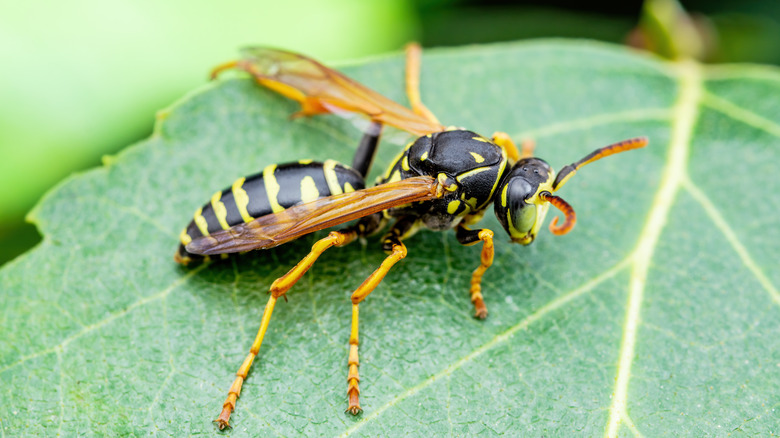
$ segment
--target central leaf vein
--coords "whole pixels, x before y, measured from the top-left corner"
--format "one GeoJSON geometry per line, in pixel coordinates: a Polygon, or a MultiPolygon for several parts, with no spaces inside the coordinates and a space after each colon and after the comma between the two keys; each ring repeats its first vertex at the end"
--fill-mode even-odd
{"type": "Polygon", "coordinates": [[[680,62],[679,67],[679,96],[673,110],[675,114],[666,167],[659,187],[654,199],[646,222],[640,234],[636,247],[631,256],[632,265],[628,299],[617,368],[617,375],[605,433],[607,437],[617,437],[620,426],[628,416],[627,405],[627,396],[641,315],[641,308],[649,270],[654,252],[686,173],[689,148],[699,113],[703,89],[701,74],[697,65],[693,62],[680,62]]]}

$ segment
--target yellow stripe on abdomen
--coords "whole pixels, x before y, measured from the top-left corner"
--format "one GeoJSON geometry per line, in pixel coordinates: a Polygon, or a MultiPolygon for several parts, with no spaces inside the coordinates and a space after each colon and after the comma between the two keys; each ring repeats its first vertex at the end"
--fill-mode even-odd
{"type": "Polygon", "coordinates": [[[180,235],[180,242],[185,246],[191,242],[192,240],[191,236],[188,234],[186,229],[182,230],[182,231],[180,235]]]}
{"type": "Polygon", "coordinates": [[[255,219],[248,213],[248,209],[249,199],[247,192],[243,189],[243,185],[245,182],[245,178],[243,177],[234,182],[231,189],[232,191],[236,206],[244,222],[250,222],[255,219]]]}
{"type": "Polygon", "coordinates": [[[274,175],[276,168],[276,164],[271,164],[264,168],[263,173],[263,179],[268,200],[273,212],[276,213],[283,211],[284,209],[278,202],[278,195],[280,191],[280,186],[274,175]]]}
{"type": "Polygon", "coordinates": [[[203,236],[208,236],[210,235],[208,231],[208,225],[206,220],[202,214],[202,207],[196,210],[193,220],[203,236]]]}
{"type": "Polygon", "coordinates": [[[392,173],[387,181],[388,183],[393,182],[397,182],[402,180],[400,170],[397,169],[393,172],[392,173]]]}
{"type": "Polygon", "coordinates": [[[326,160],[323,164],[323,172],[329,189],[332,195],[337,195],[342,193],[342,189],[338,181],[338,177],[335,171],[335,166],[340,163],[334,160],[326,160]]]}
{"type": "Polygon", "coordinates": [[[314,179],[310,176],[306,176],[301,180],[300,189],[300,196],[303,203],[314,201],[320,197],[314,179]]]}
{"type": "Polygon", "coordinates": [[[227,210],[225,206],[221,201],[222,192],[216,192],[211,198],[211,204],[216,217],[221,227],[226,230],[230,227],[227,221],[227,210]]]}

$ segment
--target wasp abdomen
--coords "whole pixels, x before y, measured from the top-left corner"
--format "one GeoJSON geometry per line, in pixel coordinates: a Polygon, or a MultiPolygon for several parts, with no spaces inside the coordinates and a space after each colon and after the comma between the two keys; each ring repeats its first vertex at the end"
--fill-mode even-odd
{"type": "Polygon", "coordinates": [[[185,265],[204,256],[188,253],[183,247],[193,239],[246,222],[250,222],[259,217],[279,212],[289,207],[321,198],[365,188],[364,178],[358,172],[349,167],[332,160],[321,162],[304,160],[296,162],[268,165],[260,173],[238,179],[229,187],[213,195],[210,201],[196,211],[192,220],[180,235],[180,244],[174,260],[185,265]]]}

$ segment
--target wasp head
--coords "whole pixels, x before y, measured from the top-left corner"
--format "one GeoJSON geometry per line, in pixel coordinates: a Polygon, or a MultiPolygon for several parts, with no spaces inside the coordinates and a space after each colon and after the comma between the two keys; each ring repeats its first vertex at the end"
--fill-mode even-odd
{"type": "Polygon", "coordinates": [[[494,211],[499,221],[507,232],[513,242],[528,245],[534,240],[543,222],[549,207],[547,196],[552,192],[552,184],[555,178],[555,173],[548,163],[538,158],[523,158],[516,163],[497,189],[497,197],[494,202],[494,211]]]}

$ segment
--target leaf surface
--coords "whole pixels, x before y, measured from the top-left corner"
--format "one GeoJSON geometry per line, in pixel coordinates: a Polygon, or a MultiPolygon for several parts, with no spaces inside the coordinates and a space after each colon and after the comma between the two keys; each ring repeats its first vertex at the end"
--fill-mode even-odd
{"type": "MultiPolygon", "coordinates": [[[[228,436],[534,435],[709,436],[778,434],[780,371],[780,245],[779,110],[780,73],[773,69],[753,66],[707,67],[687,63],[671,64],[611,46],[557,41],[502,45],[426,52],[422,75],[422,99],[441,121],[487,134],[505,130],[516,140],[535,139],[537,155],[558,169],[600,146],[641,134],[650,137],[650,146],[588,165],[559,192],[578,211],[578,227],[558,238],[544,231],[529,248],[510,244],[490,212],[481,224],[497,232],[496,256],[482,283],[490,318],[474,321],[468,295],[470,273],[478,264],[480,247],[460,247],[452,233],[421,232],[406,241],[410,252],[360,308],[361,417],[345,415],[350,293],[384,258],[378,237],[327,252],[277,308],[259,357],[243,389],[228,436]]],[[[51,192],[31,214],[45,236],[43,244],[0,270],[4,306],[0,318],[0,435],[209,435],[233,377],[255,335],[270,283],[297,262],[322,232],[274,249],[187,270],[172,262],[180,230],[215,191],[274,162],[332,158],[349,163],[361,133],[348,121],[333,117],[289,120],[296,105],[238,77],[209,84],[162,112],[154,136],[107,160],[104,167],[70,178],[51,192]]],[[[403,103],[403,60],[396,55],[343,69],[346,74],[403,103]]],[[[400,146],[387,141],[381,147],[373,175],[396,154],[400,146]]]]}

